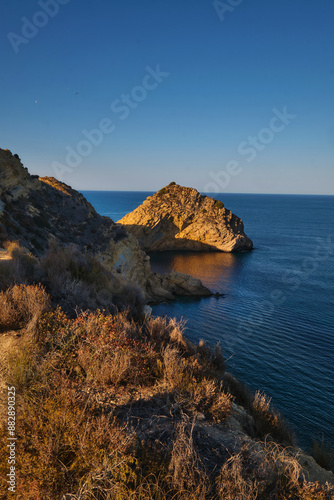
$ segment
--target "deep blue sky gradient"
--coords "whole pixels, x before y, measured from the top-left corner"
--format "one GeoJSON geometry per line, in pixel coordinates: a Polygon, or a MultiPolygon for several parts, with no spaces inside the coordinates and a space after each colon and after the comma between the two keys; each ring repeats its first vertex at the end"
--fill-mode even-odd
{"type": "Polygon", "coordinates": [[[213,177],[226,180],[226,166],[231,159],[239,163],[242,172],[211,188],[228,192],[334,194],[333,160],[334,156],[334,3],[330,0],[244,0],[220,20],[211,0],[112,0],[72,0],[59,7],[59,12],[25,44],[20,44],[16,55],[8,37],[9,32],[21,35],[24,17],[30,20],[41,8],[36,0],[1,0],[0,50],[2,73],[0,80],[0,146],[19,154],[31,173],[56,176],[54,162],[65,164],[67,145],[75,149],[84,138],[82,130],[96,128],[102,119],[109,118],[115,126],[80,164],[63,175],[63,180],[77,189],[156,190],[173,180],[183,185],[193,186],[203,192],[214,182],[213,177]],[[147,72],[146,67],[157,68],[170,74],[123,120],[109,108],[112,102],[141,84],[147,72]],[[238,150],[239,145],[269,126],[275,108],[281,111],[285,108],[296,117],[262,149],[250,163],[238,150]]]}

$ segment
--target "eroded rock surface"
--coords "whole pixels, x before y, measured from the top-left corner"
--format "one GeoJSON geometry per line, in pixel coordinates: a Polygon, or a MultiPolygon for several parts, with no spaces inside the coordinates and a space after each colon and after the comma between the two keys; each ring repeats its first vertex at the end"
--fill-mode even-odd
{"type": "Polygon", "coordinates": [[[245,234],[242,220],[225,207],[223,203],[208,196],[201,195],[197,190],[172,183],[148,198],[139,207],[119,221],[140,241],[142,248],[147,251],[184,250],[200,250],[232,252],[238,251],[251,250],[254,244],[245,234]]]}
{"type": "Polygon", "coordinates": [[[7,150],[0,149],[0,246],[6,240],[17,241],[34,255],[38,257],[43,254],[52,238],[63,244],[75,244],[84,252],[90,252],[95,256],[110,270],[117,274],[121,274],[124,278],[140,288],[146,300],[172,299],[176,295],[210,295],[210,291],[199,281],[186,275],[182,278],[173,274],[162,277],[151,272],[150,259],[141,248],[137,239],[123,227],[107,217],[100,216],[82,194],[52,177],[41,177],[30,175],[18,156],[7,150]]]}

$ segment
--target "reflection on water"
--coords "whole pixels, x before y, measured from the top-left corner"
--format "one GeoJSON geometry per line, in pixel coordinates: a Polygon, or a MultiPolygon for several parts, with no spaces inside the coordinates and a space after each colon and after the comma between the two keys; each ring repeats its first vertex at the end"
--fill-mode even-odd
{"type": "MultiPolygon", "coordinates": [[[[298,294],[283,286],[281,277],[288,262],[289,253],[286,249],[283,260],[277,237],[273,246],[258,245],[258,249],[246,253],[232,254],[217,252],[165,252],[151,254],[151,265],[154,272],[167,273],[173,269],[199,278],[211,291],[224,293],[224,297],[189,300],[180,299],[171,303],[163,303],[153,307],[153,314],[187,319],[186,336],[196,343],[201,337],[213,345],[220,340],[226,359],[231,358],[227,365],[229,370],[255,390],[263,390],[273,397],[274,404],[284,415],[298,434],[300,444],[309,447],[311,436],[319,437],[319,432],[324,432],[328,441],[334,443],[332,419],[328,414],[333,414],[334,402],[329,399],[330,388],[326,381],[330,379],[332,372],[331,356],[325,357],[325,353],[333,353],[334,343],[333,328],[328,324],[324,327],[325,318],[319,315],[320,310],[324,311],[325,297],[314,292],[310,298],[310,284],[306,279],[298,294]],[[263,307],[276,289],[284,292],[285,302],[271,310],[263,307]],[[250,321],[254,327],[249,334],[246,327],[250,321]],[[321,389],[316,383],[319,378],[321,389]],[[317,406],[312,405],[316,399],[317,406]]],[[[300,261],[300,251],[297,247],[292,257],[300,261]]],[[[326,280],[320,279],[323,286],[326,280]]]]}
{"type": "MultiPolygon", "coordinates": [[[[227,368],[254,390],[260,389],[266,392],[298,434],[299,442],[306,447],[311,446],[312,436],[320,440],[324,432],[325,440],[334,446],[334,401],[333,397],[334,321],[333,294],[334,272],[334,260],[332,255],[312,273],[300,273],[306,258],[313,254],[319,237],[329,236],[334,242],[334,198],[322,196],[243,195],[223,193],[214,196],[244,220],[246,232],[254,240],[255,250],[241,254],[190,252],[168,252],[151,255],[152,269],[163,274],[173,269],[200,278],[204,284],[214,292],[223,292],[225,297],[210,297],[188,300],[182,299],[153,306],[153,314],[187,319],[186,336],[195,342],[202,338],[213,344],[220,340],[227,360],[227,368]],[[285,300],[273,309],[265,306],[275,290],[281,291],[285,300]],[[284,279],[286,271],[299,274],[300,283],[297,289],[284,279]],[[251,321],[255,325],[250,336],[248,330],[239,326],[251,321]]],[[[114,213],[116,221],[139,206],[150,193],[104,193],[90,192],[88,198],[101,215],[114,213]]]]}
{"type": "Polygon", "coordinates": [[[168,252],[150,253],[152,271],[162,274],[173,270],[187,274],[200,279],[212,292],[228,293],[230,287],[238,277],[243,265],[243,259],[246,258],[246,254],[235,254],[219,252],[182,252],[170,251],[168,252]]]}

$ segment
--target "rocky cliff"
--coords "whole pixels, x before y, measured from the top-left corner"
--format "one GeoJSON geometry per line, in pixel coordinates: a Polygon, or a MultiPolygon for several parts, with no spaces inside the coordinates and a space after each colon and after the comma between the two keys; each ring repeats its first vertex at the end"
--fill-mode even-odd
{"type": "Polygon", "coordinates": [[[45,251],[51,237],[64,245],[74,243],[84,252],[89,252],[99,259],[107,268],[115,273],[123,275],[127,280],[140,288],[146,300],[170,299],[177,295],[210,295],[210,291],[202,285],[200,281],[178,272],[163,278],[151,271],[149,258],[141,248],[137,239],[122,226],[113,222],[110,218],[100,216],[82,194],[51,177],[40,178],[29,174],[18,156],[7,150],[0,149],[0,247],[5,240],[16,240],[38,258],[45,251]]]}
{"type": "Polygon", "coordinates": [[[245,234],[242,220],[225,207],[223,203],[208,196],[201,195],[197,190],[171,183],[152,196],[148,197],[141,206],[121,219],[119,223],[123,224],[140,242],[144,250],[149,251],[180,250],[199,250],[231,252],[249,250],[253,248],[253,243],[245,234]]]}

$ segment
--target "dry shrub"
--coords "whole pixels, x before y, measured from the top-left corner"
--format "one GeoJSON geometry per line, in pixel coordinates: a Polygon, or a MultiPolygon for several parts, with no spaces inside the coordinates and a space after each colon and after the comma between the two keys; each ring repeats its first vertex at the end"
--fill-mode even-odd
{"type": "Polygon", "coordinates": [[[223,377],[223,384],[226,391],[233,395],[236,403],[244,407],[246,410],[250,410],[254,397],[252,393],[248,387],[237,379],[230,373],[225,373],[223,377]]]}
{"type": "Polygon", "coordinates": [[[112,354],[101,359],[94,359],[90,351],[79,349],[77,359],[77,366],[81,368],[88,381],[90,381],[104,385],[112,384],[117,385],[128,380],[131,375],[131,371],[135,369],[133,366],[131,354],[128,352],[117,351],[112,354]]]}
{"type": "Polygon", "coordinates": [[[19,242],[11,241],[6,241],[3,246],[8,250],[11,260],[5,261],[0,261],[0,289],[3,290],[15,284],[31,284],[41,280],[41,274],[38,261],[26,248],[20,246],[19,242]]]}
{"type": "Polygon", "coordinates": [[[223,356],[219,344],[213,349],[201,341],[197,347],[185,339],[183,334],[185,327],[185,321],[177,322],[176,318],[172,319],[164,317],[155,317],[147,320],[144,330],[148,336],[149,340],[154,344],[156,350],[161,352],[163,359],[162,371],[168,386],[172,389],[176,388],[181,389],[189,389],[189,385],[196,383],[205,378],[209,378],[216,379],[216,376],[222,376],[225,368],[223,356]]]}
{"type": "Polygon", "coordinates": [[[47,280],[50,291],[55,301],[60,304],[66,312],[71,313],[77,308],[80,310],[95,309],[99,307],[103,307],[109,310],[112,304],[112,294],[110,289],[106,289],[106,286],[110,284],[108,278],[108,271],[100,269],[102,266],[90,256],[83,254],[75,245],[61,246],[55,241],[51,241],[49,248],[45,254],[41,258],[41,267],[47,280]]]}
{"type": "Polygon", "coordinates": [[[219,423],[227,419],[231,415],[233,397],[228,393],[222,391],[220,385],[214,380],[203,379],[199,383],[193,384],[190,390],[190,397],[186,408],[190,410],[194,413],[200,412],[205,414],[206,417],[212,419],[215,423],[219,423]]]}
{"type": "Polygon", "coordinates": [[[303,499],[308,500],[329,500],[333,498],[334,487],[330,485],[322,486],[318,483],[309,483],[304,480],[301,473],[302,469],[297,457],[290,453],[289,449],[272,442],[265,442],[251,445],[245,445],[240,452],[233,455],[223,466],[216,482],[218,498],[222,500],[267,500],[303,499]]]}
{"type": "Polygon", "coordinates": [[[292,492],[299,489],[300,484],[299,479],[302,468],[296,457],[290,454],[288,448],[284,448],[277,443],[269,442],[265,442],[264,452],[265,450],[265,456],[262,463],[262,456],[260,456],[260,462],[262,469],[266,467],[266,470],[271,472],[272,482],[275,486],[276,492],[292,492]]]}
{"type": "Polygon", "coordinates": [[[106,472],[97,476],[92,475],[92,478],[83,485],[76,494],[68,494],[63,496],[61,500],[89,500],[93,499],[100,500],[158,500],[181,500],[183,496],[174,495],[170,488],[166,487],[164,483],[164,478],[158,477],[152,474],[145,477],[140,477],[136,478],[138,483],[134,488],[133,484],[129,486],[125,481],[110,481],[110,473],[106,472]],[[100,485],[101,481],[103,485],[100,485]]]}
{"type": "Polygon", "coordinates": [[[141,340],[146,339],[146,336],[143,332],[142,328],[132,317],[128,315],[128,311],[127,310],[121,311],[113,315],[113,323],[115,328],[119,333],[120,337],[130,339],[141,340]]]}
{"type": "Polygon", "coordinates": [[[266,500],[270,499],[277,500],[284,500],[288,498],[307,498],[302,496],[298,496],[301,488],[299,477],[301,471],[301,467],[296,458],[288,453],[288,451],[275,443],[266,443],[255,446],[249,445],[244,445],[240,452],[233,455],[230,458],[223,466],[220,474],[217,480],[217,488],[218,498],[223,500],[253,500],[257,499],[266,500]]]}
{"type": "Polygon", "coordinates": [[[324,485],[319,484],[319,482],[313,483],[304,481],[300,489],[300,498],[307,500],[333,500],[334,496],[334,484],[327,483],[324,485]]]}
{"type": "Polygon", "coordinates": [[[44,288],[40,285],[32,285],[28,286],[24,285],[15,285],[4,292],[0,292],[0,331],[18,329],[25,327],[32,329],[44,311],[48,310],[50,306],[50,300],[44,288]]]}
{"type": "Polygon", "coordinates": [[[177,403],[183,409],[196,415],[200,411],[215,422],[221,422],[230,416],[233,397],[228,393],[222,390],[220,384],[215,380],[205,378],[205,369],[198,362],[196,357],[192,356],[185,358],[176,347],[167,346],[163,353],[163,357],[162,370],[165,387],[174,392],[177,403]]]}
{"type": "Polygon", "coordinates": [[[8,382],[10,385],[15,386],[16,390],[20,392],[29,391],[30,394],[40,391],[42,387],[47,387],[47,378],[50,373],[46,368],[46,364],[42,367],[36,346],[30,337],[26,336],[20,339],[19,344],[8,353],[8,368],[9,366],[8,382]]]}
{"type": "MultiPolygon", "coordinates": [[[[206,460],[211,460],[200,435],[182,411],[203,411],[216,422],[222,421],[229,415],[232,399],[224,384],[205,376],[192,349],[185,354],[173,343],[155,351],[144,327],[129,320],[126,314],[106,315],[101,312],[80,314],[75,320],[70,318],[59,309],[43,314],[38,322],[35,335],[28,335],[15,347],[15,354],[9,364],[9,381],[17,387],[20,416],[17,423],[17,435],[20,446],[17,465],[17,498],[31,500],[57,499],[70,500],[109,500],[113,499],[172,500],[236,499],[245,500],[284,500],[288,499],[327,500],[333,497],[333,488],[302,482],[300,466],[296,458],[285,449],[272,442],[263,443],[257,442],[235,454],[223,465],[216,483],[211,467],[206,460]],[[177,403],[178,394],[182,400],[177,415],[183,415],[174,432],[170,429],[165,441],[150,441],[149,434],[137,438],[120,426],[108,412],[111,408],[100,400],[100,395],[108,397],[108,391],[101,390],[106,383],[124,384],[130,396],[133,384],[148,385],[155,381],[157,361],[162,362],[162,374],[173,389],[173,399],[177,403]],[[199,448],[206,459],[200,460],[199,448]]],[[[0,472],[7,474],[6,447],[8,434],[5,426],[0,432],[0,472]]],[[[254,400],[254,411],[270,415],[270,401],[259,393],[254,400]]],[[[5,485],[0,485],[0,495],[6,496],[5,485]]]]}
{"type": "Polygon", "coordinates": [[[258,491],[256,483],[251,478],[244,464],[243,453],[237,453],[239,454],[232,455],[230,459],[224,464],[218,477],[216,482],[217,492],[217,496],[219,500],[255,500],[258,496],[258,491]]]}
{"type": "Polygon", "coordinates": [[[12,260],[0,260],[0,291],[3,291],[14,284],[21,283],[24,281],[20,275],[17,264],[12,260]]]}
{"type": "Polygon", "coordinates": [[[164,379],[167,386],[171,389],[181,388],[185,381],[185,369],[184,362],[178,350],[170,346],[165,348],[163,355],[163,367],[164,379]]]}
{"type": "Polygon", "coordinates": [[[219,342],[213,349],[206,344],[204,340],[200,340],[197,349],[197,355],[199,360],[203,366],[205,371],[212,372],[212,376],[218,375],[223,375],[225,371],[225,363],[222,351],[220,347],[219,342]]]}
{"type": "Polygon", "coordinates": [[[209,413],[215,422],[218,423],[227,419],[231,415],[232,403],[233,397],[229,394],[224,392],[220,392],[214,397],[209,409],[209,413]]]}
{"type": "Polygon", "coordinates": [[[206,498],[210,488],[210,482],[204,467],[196,450],[193,439],[193,426],[183,419],[177,424],[175,439],[174,437],[173,445],[169,467],[170,481],[173,488],[178,494],[182,493],[182,498],[201,500],[206,498]]]}
{"type": "Polygon", "coordinates": [[[253,409],[257,412],[265,414],[269,414],[271,407],[271,398],[268,398],[267,395],[260,391],[256,391],[253,402],[253,409]]]}
{"type": "Polygon", "coordinates": [[[119,313],[115,315],[107,315],[100,311],[93,313],[81,313],[76,319],[72,319],[65,315],[60,309],[56,310],[45,314],[40,320],[37,327],[35,338],[40,345],[47,345],[54,362],[54,368],[60,370],[66,370],[74,380],[86,380],[87,383],[99,385],[114,384],[151,384],[156,378],[158,355],[141,334],[141,329],[139,325],[135,333],[135,323],[129,321],[125,313],[119,313]],[[128,338],[129,329],[131,334],[132,338],[128,338]]]}
{"type": "Polygon", "coordinates": [[[112,289],[113,297],[113,304],[116,306],[117,310],[124,311],[128,311],[133,318],[138,319],[142,319],[145,304],[145,300],[142,292],[138,286],[128,281],[120,275],[117,279],[117,288],[114,284],[112,289]]]}
{"type": "Polygon", "coordinates": [[[295,442],[294,436],[283,419],[279,412],[271,407],[271,399],[267,397],[264,393],[257,391],[254,398],[251,413],[254,419],[255,427],[256,431],[260,438],[264,439],[269,434],[273,439],[282,444],[293,445],[295,442]]]}
{"type": "Polygon", "coordinates": [[[50,291],[56,302],[60,304],[67,313],[72,314],[76,309],[83,310],[94,310],[102,308],[109,312],[114,312],[117,308],[121,310],[128,309],[133,316],[138,317],[142,314],[144,300],[141,292],[135,285],[131,284],[122,276],[117,276],[105,267],[92,254],[83,254],[76,245],[60,246],[56,241],[51,240],[47,251],[41,258],[41,268],[46,278],[50,291]]]}
{"type": "Polygon", "coordinates": [[[162,350],[167,346],[173,345],[183,351],[189,350],[190,343],[187,343],[183,335],[185,327],[185,321],[176,321],[178,320],[164,317],[150,317],[146,324],[146,330],[150,339],[156,344],[156,346],[162,350]]]}
{"type": "MultiPolygon", "coordinates": [[[[20,418],[17,425],[17,436],[20,443],[20,452],[17,457],[17,498],[36,500],[60,498],[61,494],[77,490],[80,486],[86,482],[90,485],[90,495],[95,492],[92,478],[97,477],[102,473],[108,471],[107,477],[116,483],[122,480],[121,473],[127,474],[126,462],[133,460],[128,453],[132,444],[132,440],[114,420],[105,415],[94,415],[94,411],[89,406],[89,401],[85,405],[79,402],[74,392],[69,387],[63,386],[50,392],[48,397],[40,397],[36,402],[30,399],[20,400],[20,418]]],[[[96,481],[99,489],[108,481],[96,481]]]]}

